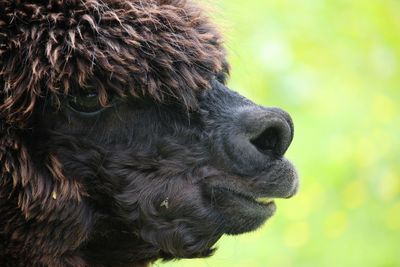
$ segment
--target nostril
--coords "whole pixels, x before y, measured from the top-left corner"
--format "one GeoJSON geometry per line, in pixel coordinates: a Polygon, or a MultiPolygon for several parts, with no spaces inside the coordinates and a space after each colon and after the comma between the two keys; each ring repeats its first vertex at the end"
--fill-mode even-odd
{"type": "Polygon", "coordinates": [[[280,116],[276,116],[272,117],[267,117],[261,125],[264,126],[261,132],[257,134],[252,138],[250,138],[250,142],[263,154],[274,154],[278,156],[283,156],[290,144],[292,140],[293,136],[293,132],[292,127],[286,119],[280,116]]]}
{"type": "Polygon", "coordinates": [[[279,141],[279,130],[275,128],[268,128],[255,138],[250,140],[250,141],[260,152],[265,153],[270,153],[275,151],[279,141]]]}

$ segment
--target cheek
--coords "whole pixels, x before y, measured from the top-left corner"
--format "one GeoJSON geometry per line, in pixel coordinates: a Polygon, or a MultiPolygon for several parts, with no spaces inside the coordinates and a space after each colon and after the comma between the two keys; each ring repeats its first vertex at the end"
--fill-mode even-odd
{"type": "Polygon", "coordinates": [[[156,173],[150,175],[146,175],[142,173],[132,172],[126,179],[131,179],[128,184],[117,197],[118,201],[124,206],[128,208],[133,216],[130,218],[144,218],[155,217],[166,220],[178,218],[196,218],[206,211],[203,205],[200,187],[191,181],[192,178],[185,175],[176,174],[171,176],[171,172],[169,175],[156,173]],[[135,213],[143,213],[139,214],[134,215],[135,213]]]}
{"type": "Polygon", "coordinates": [[[135,208],[130,211],[129,217],[132,228],[139,226],[135,231],[144,241],[161,250],[165,258],[172,256],[185,258],[207,256],[212,252],[211,248],[221,236],[222,232],[218,230],[218,225],[212,220],[208,210],[203,204],[200,188],[196,185],[189,182],[183,177],[174,176],[160,180],[161,179],[148,180],[140,185],[136,185],[134,191],[126,191],[118,198],[124,201],[125,207],[130,206],[129,202],[136,199],[137,203],[129,208],[135,208]]]}

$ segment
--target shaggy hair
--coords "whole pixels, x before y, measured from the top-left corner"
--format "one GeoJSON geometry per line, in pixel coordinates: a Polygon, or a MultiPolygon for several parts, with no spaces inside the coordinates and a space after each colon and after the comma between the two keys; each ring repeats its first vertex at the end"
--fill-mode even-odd
{"type": "Polygon", "coordinates": [[[288,114],[280,109],[261,107],[224,87],[229,69],[219,33],[196,4],[183,0],[75,0],[19,1],[0,0],[0,266],[144,266],[157,259],[187,258],[210,256],[216,241],[224,234],[237,234],[255,229],[274,213],[275,207],[272,201],[260,201],[259,197],[291,197],[297,190],[297,177],[293,167],[283,156],[293,137],[293,124],[288,114]]]}

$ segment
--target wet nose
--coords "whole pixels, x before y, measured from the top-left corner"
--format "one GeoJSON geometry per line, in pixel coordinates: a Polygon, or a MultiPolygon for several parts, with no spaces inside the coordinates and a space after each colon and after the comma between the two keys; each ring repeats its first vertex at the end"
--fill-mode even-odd
{"type": "Polygon", "coordinates": [[[281,109],[277,108],[265,108],[261,107],[255,110],[253,109],[243,111],[240,116],[239,123],[241,130],[244,134],[242,136],[244,143],[246,143],[250,146],[254,146],[260,153],[267,155],[274,155],[279,157],[283,156],[286,151],[292,142],[294,131],[293,122],[289,114],[281,109]]]}

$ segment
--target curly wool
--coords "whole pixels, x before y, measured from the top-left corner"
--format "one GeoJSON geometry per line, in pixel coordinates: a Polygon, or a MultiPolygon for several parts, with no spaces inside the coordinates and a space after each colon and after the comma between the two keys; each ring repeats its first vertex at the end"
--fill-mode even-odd
{"type": "MultiPolygon", "coordinates": [[[[85,90],[96,90],[102,104],[107,105],[110,94],[129,95],[161,102],[169,101],[182,103],[187,109],[195,109],[197,105],[196,94],[210,87],[210,81],[215,77],[222,81],[229,72],[220,35],[198,7],[189,1],[179,0],[112,0],[108,1],[86,0],[50,0],[46,1],[0,0],[0,178],[0,199],[5,199],[16,206],[0,206],[0,213],[7,218],[12,218],[6,228],[19,229],[14,231],[14,237],[35,240],[34,235],[42,230],[45,225],[57,225],[50,243],[51,253],[60,253],[77,246],[86,238],[92,222],[86,218],[82,221],[88,211],[82,200],[87,193],[80,181],[65,178],[56,155],[48,154],[43,160],[40,167],[36,166],[29,150],[26,137],[34,127],[34,113],[49,103],[56,106],[67,96],[81,93],[85,90]],[[34,217],[38,223],[35,229],[26,229],[22,226],[34,217]],[[73,230],[80,240],[62,235],[73,230]],[[56,201],[51,200],[52,192],[57,192],[56,201]],[[57,236],[64,236],[63,241],[58,243],[57,236]],[[67,202],[71,210],[64,207],[67,202]],[[63,220],[62,228],[58,220],[63,220]]],[[[65,260],[73,262],[72,266],[84,266],[76,256],[72,255],[65,260]]],[[[34,245],[40,252],[45,245],[40,239],[34,245]]],[[[8,248],[18,254],[24,243],[19,246],[8,248]]],[[[31,260],[41,255],[33,255],[31,260]]]]}
{"type": "Polygon", "coordinates": [[[0,118],[8,127],[21,128],[29,126],[29,117],[40,99],[46,97],[57,103],[62,96],[88,90],[97,90],[102,104],[106,105],[109,93],[115,93],[119,95],[128,94],[139,97],[150,97],[157,101],[180,101],[189,109],[196,108],[195,93],[208,87],[213,76],[223,80],[228,70],[221,38],[215,27],[211,25],[198,6],[183,0],[133,0],[117,1],[77,0],[21,1],[0,0],[0,118]]]}

